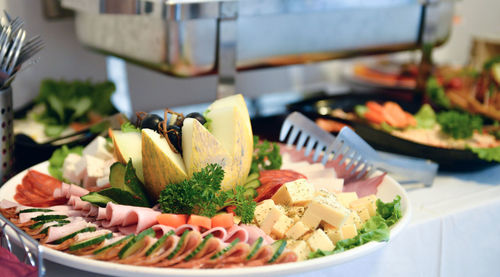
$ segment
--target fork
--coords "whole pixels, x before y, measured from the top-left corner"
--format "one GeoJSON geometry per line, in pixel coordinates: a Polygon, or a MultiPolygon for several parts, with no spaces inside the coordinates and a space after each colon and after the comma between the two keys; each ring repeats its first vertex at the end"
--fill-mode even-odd
{"type": "Polygon", "coordinates": [[[345,165],[346,171],[353,180],[358,180],[365,176],[370,176],[377,168],[390,174],[402,184],[422,184],[426,186],[432,186],[433,181],[437,173],[438,164],[427,160],[386,153],[379,153],[375,150],[352,130],[348,127],[343,127],[336,137],[325,131],[318,126],[311,120],[298,112],[293,112],[285,119],[280,132],[280,141],[285,141],[288,135],[287,145],[292,146],[296,140],[296,149],[301,150],[305,145],[305,157],[309,156],[312,150],[314,150],[313,161],[317,161],[321,153],[323,153],[323,157],[321,161],[324,165],[329,159],[341,157],[338,165],[345,165]]]}

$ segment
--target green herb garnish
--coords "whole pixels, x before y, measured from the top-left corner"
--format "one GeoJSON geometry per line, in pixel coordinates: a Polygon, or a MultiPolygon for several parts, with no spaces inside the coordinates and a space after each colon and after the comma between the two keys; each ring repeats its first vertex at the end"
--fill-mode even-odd
{"type": "Polygon", "coordinates": [[[431,129],[435,126],[436,122],[437,121],[435,112],[429,104],[424,104],[420,109],[415,115],[414,118],[416,119],[417,123],[417,128],[426,129],[431,129]]]}
{"type": "Polygon", "coordinates": [[[217,164],[209,164],[199,172],[194,173],[192,178],[178,183],[170,184],[164,188],[160,194],[158,202],[161,208],[164,213],[187,214],[196,214],[210,217],[214,216],[217,212],[225,207],[232,205],[236,206],[235,213],[242,218],[242,223],[247,223],[253,221],[253,214],[256,203],[251,199],[245,198],[243,194],[245,190],[242,186],[236,186],[234,190],[225,191],[221,190],[221,183],[224,177],[224,172],[221,166],[217,164]]]}
{"type": "Polygon", "coordinates": [[[438,114],[437,119],[438,122],[441,126],[441,130],[445,133],[456,139],[464,139],[472,137],[474,130],[482,130],[483,122],[481,117],[477,115],[473,115],[456,111],[448,111],[446,112],[442,112],[438,114]]]}

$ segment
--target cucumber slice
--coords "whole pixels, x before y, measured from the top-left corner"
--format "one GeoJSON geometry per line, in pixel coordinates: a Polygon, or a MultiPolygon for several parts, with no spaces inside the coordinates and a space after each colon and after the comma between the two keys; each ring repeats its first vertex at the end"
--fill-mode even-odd
{"type": "Polygon", "coordinates": [[[19,214],[23,213],[38,212],[51,212],[55,211],[51,209],[35,208],[28,208],[30,209],[26,209],[19,211],[19,214]]]}
{"type": "Polygon", "coordinates": [[[59,239],[52,242],[52,244],[60,244],[69,239],[74,237],[75,236],[79,233],[90,232],[92,232],[96,230],[96,227],[87,227],[85,228],[84,228],[71,234],[59,239]]]}
{"type": "Polygon", "coordinates": [[[259,173],[255,172],[250,174],[249,174],[246,179],[245,181],[245,185],[244,186],[249,183],[253,181],[254,180],[258,180],[259,176],[260,176],[259,173]]]}
{"type": "Polygon", "coordinates": [[[111,187],[117,188],[129,191],[129,192],[133,193],[133,191],[130,191],[128,187],[125,184],[125,178],[126,166],[122,164],[119,162],[115,162],[110,168],[110,172],[109,179],[111,187]]]}
{"type": "Polygon", "coordinates": [[[254,180],[250,182],[249,182],[244,185],[245,188],[250,189],[250,188],[252,189],[256,189],[261,186],[261,184],[259,180],[254,180]]]}
{"type": "Polygon", "coordinates": [[[60,223],[57,221],[55,221],[56,224],[45,227],[44,229],[40,231],[40,234],[47,234],[49,228],[52,227],[60,227],[65,225],[69,223],[69,221],[67,221],[60,223]]]}
{"type": "Polygon", "coordinates": [[[181,237],[180,238],[175,248],[167,257],[168,259],[172,259],[180,250],[184,241],[187,236],[189,232],[189,230],[185,230],[181,237]]]}
{"type": "Polygon", "coordinates": [[[269,261],[267,262],[270,263],[276,261],[285,249],[286,245],[286,240],[280,240],[276,241],[271,245],[274,251],[273,255],[269,261]]]}
{"type": "Polygon", "coordinates": [[[239,242],[239,238],[236,238],[233,242],[229,243],[231,244],[229,245],[217,253],[213,255],[210,259],[213,260],[223,255],[231,249],[239,242]]]}
{"type": "Polygon", "coordinates": [[[85,248],[89,246],[90,246],[101,243],[102,242],[106,239],[108,239],[112,237],[113,233],[111,232],[107,233],[107,234],[94,238],[81,242],[70,245],[69,250],[72,251],[73,251],[85,248]]]}
{"type": "Polygon", "coordinates": [[[49,222],[66,223],[70,223],[70,221],[68,220],[41,220],[43,221],[38,221],[29,227],[32,230],[40,228],[40,227],[49,222]]]}
{"type": "Polygon", "coordinates": [[[204,239],[197,247],[196,249],[183,259],[185,260],[183,261],[188,261],[194,257],[200,251],[201,251],[209,239],[213,237],[213,234],[208,234],[204,239]]]}
{"type": "Polygon", "coordinates": [[[107,203],[110,202],[116,203],[116,201],[114,201],[109,197],[99,194],[99,192],[92,192],[88,194],[80,197],[81,199],[82,200],[93,204],[103,208],[106,207],[107,203]]]}
{"type": "Polygon", "coordinates": [[[160,246],[162,246],[168,237],[176,233],[172,230],[171,230],[164,235],[159,239],[147,250],[145,255],[148,256],[150,255],[160,248],[160,246]]]}
{"type": "Polygon", "coordinates": [[[122,259],[129,257],[132,254],[140,249],[145,246],[145,240],[146,236],[155,237],[156,233],[152,228],[150,228],[143,231],[136,236],[131,240],[122,248],[118,254],[118,258],[122,259]]]}
{"type": "Polygon", "coordinates": [[[120,244],[124,242],[129,241],[134,238],[135,235],[134,234],[130,234],[115,242],[94,251],[93,254],[96,255],[107,250],[120,244]]]}
{"type": "Polygon", "coordinates": [[[262,244],[263,240],[262,236],[261,238],[260,236],[252,245],[250,249],[251,249],[249,255],[245,258],[248,260],[250,260],[257,252],[260,248],[262,244]]]}
{"type": "Polygon", "coordinates": [[[35,221],[39,221],[56,220],[60,220],[68,218],[68,216],[66,215],[40,215],[33,218],[31,218],[31,220],[35,221]]]}
{"type": "Polygon", "coordinates": [[[257,195],[257,194],[256,190],[251,188],[247,188],[243,194],[246,199],[252,199],[256,197],[257,195]]]}

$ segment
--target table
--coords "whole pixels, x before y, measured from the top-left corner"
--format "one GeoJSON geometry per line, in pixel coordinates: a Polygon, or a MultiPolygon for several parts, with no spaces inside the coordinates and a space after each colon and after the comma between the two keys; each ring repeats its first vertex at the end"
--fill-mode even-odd
{"type": "MultiPolygon", "coordinates": [[[[411,222],[401,234],[380,250],[354,261],[337,266],[294,276],[318,277],[325,276],[423,276],[427,277],[440,276],[498,276],[500,272],[500,165],[473,172],[441,172],[432,187],[409,189],[409,195],[413,210],[411,222]]],[[[107,276],[74,269],[48,261],[45,261],[47,276],[51,277],[68,276],[76,277],[107,276]]]]}

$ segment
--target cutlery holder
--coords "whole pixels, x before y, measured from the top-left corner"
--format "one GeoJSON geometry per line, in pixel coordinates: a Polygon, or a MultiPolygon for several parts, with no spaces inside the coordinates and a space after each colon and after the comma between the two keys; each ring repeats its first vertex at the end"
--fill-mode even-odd
{"type": "Polygon", "coordinates": [[[10,86],[0,91],[0,133],[1,143],[0,152],[1,150],[0,159],[0,180],[2,185],[9,179],[11,174],[12,174],[14,142],[13,129],[13,110],[12,89],[10,86]]]}

